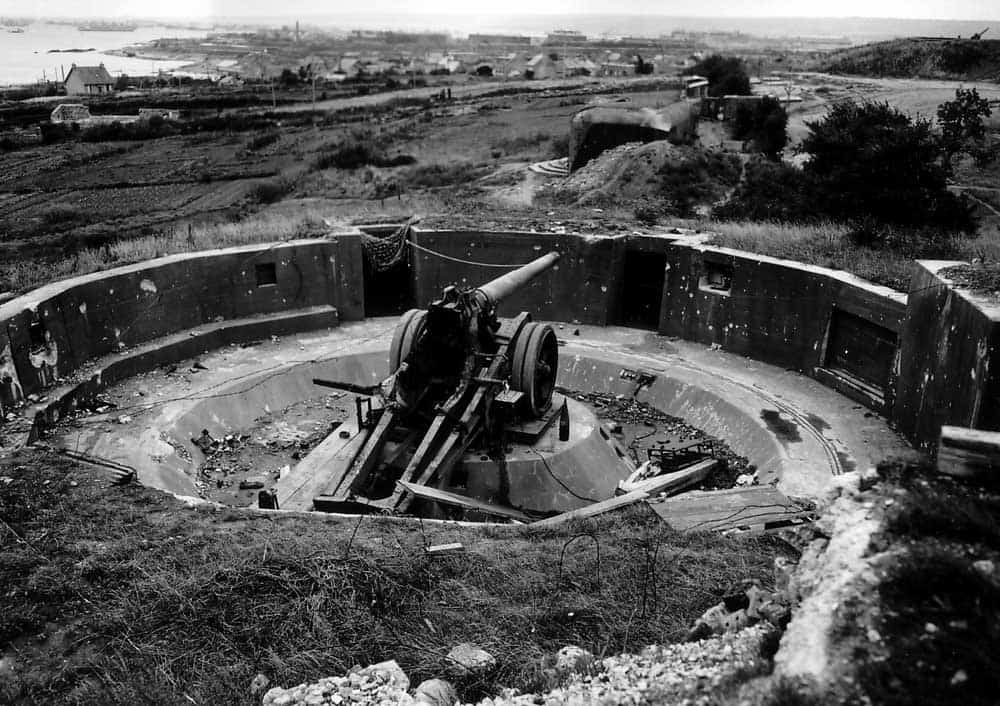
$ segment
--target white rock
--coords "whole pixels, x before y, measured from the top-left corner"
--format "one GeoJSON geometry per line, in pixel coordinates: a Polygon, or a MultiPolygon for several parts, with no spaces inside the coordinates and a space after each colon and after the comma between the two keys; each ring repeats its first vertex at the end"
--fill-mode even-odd
{"type": "Polygon", "coordinates": [[[556,656],[555,670],[562,675],[584,672],[590,668],[594,661],[594,655],[587,650],[574,645],[569,645],[560,649],[556,656]]]}
{"type": "Polygon", "coordinates": [[[463,643],[456,646],[448,653],[447,658],[452,664],[460,668],[460,671],[467,671],[473,673],[487,671],[495,667],[497,663],[496,659],[489,653],[472,643],[463,643]]]}
{"type": "Polygon", "coordinates": [[[429,706],[454,706],[458,701],[458,696],[454,687],[447,681],[440,679],[430,679],[422,682],[417,687],[415,691],[415,700],[417,704],[425,704],[429,706]]]}
{"type": "MultiPolygon", "coordinates": [[[[410,680],[395,660],[390,660],[365,667],[359,674],[363,677],[374,678],[382,677],[382,682],[390,684],[401,690],[406,691],[410,685],[410,680]]],[[[375,683],[369,688],[373,688],[378,685],[375,683]]]]}

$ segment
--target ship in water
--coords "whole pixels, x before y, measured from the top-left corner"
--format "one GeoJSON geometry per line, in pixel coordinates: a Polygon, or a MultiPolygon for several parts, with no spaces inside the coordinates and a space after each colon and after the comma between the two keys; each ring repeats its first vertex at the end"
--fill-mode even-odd
{"type": "Polygon", "coordinates": [[[111,31],[120,32],[131,32],[137,29],[136,25],[124,23],[104,22],[94,22],[79,26],[78,31],[94,31],[107,32],[111,31]]]}

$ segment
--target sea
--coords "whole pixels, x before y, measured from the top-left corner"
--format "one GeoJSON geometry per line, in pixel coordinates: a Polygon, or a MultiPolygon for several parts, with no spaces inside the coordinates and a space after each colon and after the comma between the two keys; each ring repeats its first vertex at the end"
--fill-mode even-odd
{"type": "Polygon", "coordinates": [[[111,75],[150,75],[162,70],[169,71],[190,62],[177,61],[156,61],[111,55],[103,53],[130,45],[166,37],[205,37],[208,30],[170,28],[163,26],[139,26],[133,31],[81,31],[74,25],[36,22],[20,28],[24,31],[16,34],[7,27],[0,27],[0,86],[29,84],[44,80],[61,80],[74,64],[93,66],[103,63],[111,75]],[[83,49],[87,51],[64,52],[68,49],[83,49]],[[58,53],[50,53],[51,50],[62,50],[58,53]]]}
{"type": "MultiPolygon", "coordinates": [[[[515,33],[543,38],[551,30],[577,30],[591,37],[665,36],[675,31],[700,32],[736,32],[763,37],[788,37],[845,39],[855,44],[906,36],[969,36],[988,27],[1000,37],[1000,21],[929,20],[882,18],[719,17],[680,17],[664,15],[558,14],[507,15],[483,13],[471,14],[381,14],[361,11],[326,15],[255,17],[213,17],[220,30],[231,23],[246,26],[292,26],[298,20],[306,30],[311,26],[340,30],[369,29],[446,31],[458,37],[473,32],[515,33]]],[[[103,52],[158,38],[207,37],[208,30],[184,29],[162,26],[138,26],[135,31],[80,31],[76,26],[39,21],[24,27],[23,33],[12,33],[0,26],[0,85],[30,84],[45,79],[61,79],[74,63],[92,66],[103,62],[113,77],[122,74],[141,75],[177,69],[187,61],[155,61],[110,55],[103,52]],[[88,51],[65,53],[65,49],[84,49],[88,51]]]]}

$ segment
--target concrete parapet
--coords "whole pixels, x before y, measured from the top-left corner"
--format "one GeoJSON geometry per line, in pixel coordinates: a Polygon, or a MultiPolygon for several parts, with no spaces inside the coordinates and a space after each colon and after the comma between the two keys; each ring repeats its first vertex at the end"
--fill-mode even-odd
{"type": "Polygon", "coordinates": [[[925,449],[936,446],[942,424],[1000,431],[1000,365],[997,360],[1000,349],[1000,307],[997,303],[958,287],[939,273],[947,267],[967,263],[946,261],[920,261],[915,264],[901,342],[897,400],[892,417],[901,432],[925,449]]]}
{"type": "MultiPolygon", "coordinates": [[[[563,255],[549,275],[535,281],[503,303],[503,312],[531,311],[537,319],[646,328],[665,335],[701,343],[806,374],[889,418],[914,444],[932,446],[942,423],[1000,429],[1000,395],[990,364],[1000,342],[997,330],[1000,308],[953,287],[935,273],[947,263],[920,263],[909,296],[839,271],[706,245],[697,237],[658,235],[608,236],[519,232],[438,231],[412,228],[408,270],[389,284],[413,290],[399,300],[402,308],[427,306],[447,285],[476,286],[498,275],[501,267],[525,263],[552,249],[563,255]]],[[[202,326],[259,316],[334,308],[342,321],[365,318],[366,271],[359,232],[309,240],[176,255],[54,283],[0,304],[0,406],[9,409],[29,397],[64,384],[88,362],[202,326]]],[[[301,320],[327,326],[322,315],[301,320]]]]}

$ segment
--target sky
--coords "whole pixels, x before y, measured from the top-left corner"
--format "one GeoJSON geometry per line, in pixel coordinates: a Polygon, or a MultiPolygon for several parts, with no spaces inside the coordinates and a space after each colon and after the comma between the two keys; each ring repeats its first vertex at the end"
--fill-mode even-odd
{"type": "Polygon", "coordinates": [[[859,17],[987,20],[1000,17],[1000,7],[997,0],[812,0],[715,0],[711,3],[698,0],[507,0],[498,6],[464,0],[368,0],[362,4],[352,0],[37,0],[0,0],[0,15],[16,16],[26,14],[34,16],[93,17],[148,17],[182,19],[202,19],[212,17],[328,16],[355,12],[417,15],[425,13],[467,15],[487,12],[515,14],[650,14],[674,16],[721,17],[859,17]]]}

